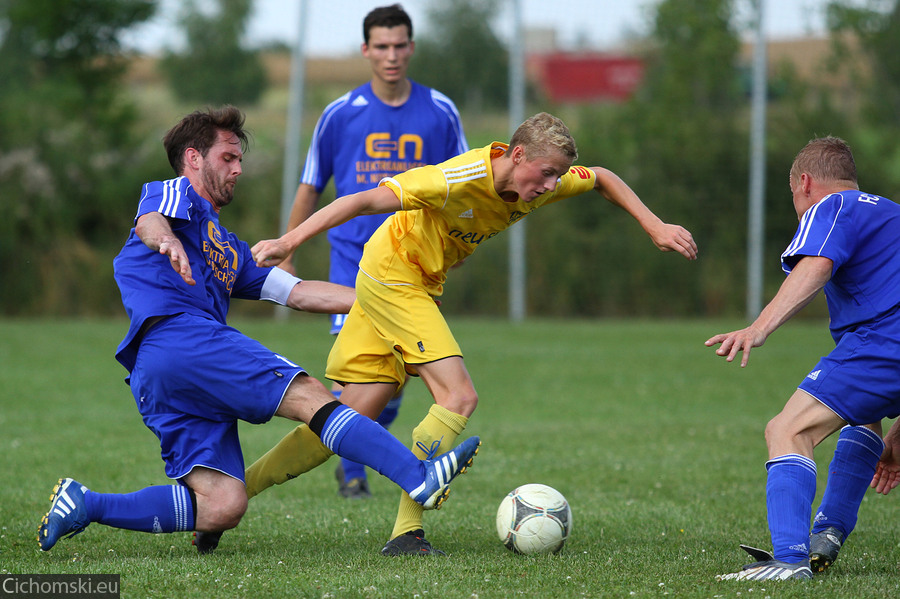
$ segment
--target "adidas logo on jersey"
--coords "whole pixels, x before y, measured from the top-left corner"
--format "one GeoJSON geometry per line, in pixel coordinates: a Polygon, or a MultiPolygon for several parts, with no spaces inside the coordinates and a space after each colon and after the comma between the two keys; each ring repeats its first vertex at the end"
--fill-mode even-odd
{"type": "Polygon", "coordinates": [[[465,218],[470,219],[474,218],[472,209],[471,208],[463,212],[458,215],[458,218],[465,218]]]}
{"type": "Polygon", "coordinates": [[[361,96],[357,96],[352,102],[351,105],[354,106],[360,107],[361,106],[367,106],[368,102],[365,97],[360,95],[361,96]]]}
{"type": "Polygon", "coordinates": [[[822,370],[817,370],[812,372],[807,375],[807,378],[809,378],[812,380],[817,380],[818,377],[821,371],[822,370]]]}

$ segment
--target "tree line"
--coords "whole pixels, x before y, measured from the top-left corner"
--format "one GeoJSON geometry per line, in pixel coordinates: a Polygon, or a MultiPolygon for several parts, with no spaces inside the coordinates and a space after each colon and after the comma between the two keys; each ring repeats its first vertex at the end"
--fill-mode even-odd
{"type": "MultiPolygon", "coordinates": [[[[741,314],[744,307],[750,102],[739,50],[747,27],[736,19],[737,0],[662,0],[654,9],[647,37],[636,44],[648,68],[636,95],[625,103],[555,106],[530,89],[527,113],[546,110],[566,119],[579,145],[579,164],[605,166],[621,175],[662,219],[687,226],[700,246],[701,258],[694,264],[658,252],[631,219],[593,194],[563,202],[527,218],[528,311],[535,316],[716,316],[741,314]]],[[[120,47],[123,33],[154,16],[157,0],[2,0],[0,12],[0,313],[7,315],[121,314],[111,263],[130,227],[141,182],[172,177],[159,143],[162,133],[150,127],[130,96],[123,79],[131,57],[120,47]]],[[[900,153],[895,142],[900,125],[900,69],[896,60],[900,29],[900,9],[896,0],[872,0],[867,4],[831,1],[826,14],[832,45],[809,78],[787,63],[770,68],[766,155],[765,294],[770,297],[781,283],[778,258],[797,226],[786,179],[794,155],[811,137],[828,134],[844,137],[854,148],[862,189],[895,199],[900,198],[900,153]]],[[[417,49],[410,76],[449,94],[458,103],[473,147],[507,135],[503,111],[507,95],[507,50],[489,25],[500,0],[454,0],[433,4],[428,23],[416,24],[417,49]]],[[[241,37],[253,0],[219,0],[215,13],[202,13],[194,2],[186,2],[179,13],[187,48],[167,52],[159,64],[168,86],[182,105],[199,107],[229,102],[245,108],[258,102],[266,86],[258,49],[248,48],[241,37]]],[[[283,139],[260,140],[271,151],[249,154],[237,193],[268,200],[236,200],[222,220],[249,242],[277,234],[283,139]]],[[[502,315],[506,310],[507,247],[501,235],[450,276],[442,306],[447,312],[502,315]]],[[[310,276],[325,276],[326,252],[312,248],[310,276]]]]}

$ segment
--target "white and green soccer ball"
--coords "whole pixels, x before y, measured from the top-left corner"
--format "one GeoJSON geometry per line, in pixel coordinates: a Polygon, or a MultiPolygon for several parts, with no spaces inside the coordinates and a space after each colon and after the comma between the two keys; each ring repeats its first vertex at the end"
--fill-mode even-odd
{"type": "Polygon", "coordinates": [[[546,485],[533,483],[519,486],[508,494],[502,501],[497,512],[496,525],[499,538],[508,549],[521,554],[555,553],[561,550],[572,530],[572,515],[570,507],[564,496],[553,488],[546,485]]]}

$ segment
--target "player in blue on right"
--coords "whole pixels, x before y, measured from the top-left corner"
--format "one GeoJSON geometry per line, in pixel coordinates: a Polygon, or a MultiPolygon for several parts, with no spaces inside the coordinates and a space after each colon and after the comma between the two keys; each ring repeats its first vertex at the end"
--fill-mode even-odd
{"type": "Polygon", "coordinates": [[[707,346],[722,344],[715,352],[730,362],[742,351],[741,367],[747,365],[751,349],[763,345],[769,335],[811,301],[824,287],[830,318],[830,329],[837,346],[814,366],[782,409],[767,425],[765,435],[768,449],[766,498],[773,553],[742,546],[757,561],[719,579],[754,580],[806,579],[830,566],[856,523],[859,507],[882,455],[881,419],[900,416],[900,205],[885,198],[859,191],[855,163],[849,146],[841,138],[825,137],[812,140],[797,155],[790,171],[790,187],[800,224],[793,240],[782,256],[783,269],[788,275],[777,294],[748,328],[709,338],[707,346]],[[839,436],[822,501],[809,532],[816,486],[816,467],[812,449],[839,429],[839,436]]]}

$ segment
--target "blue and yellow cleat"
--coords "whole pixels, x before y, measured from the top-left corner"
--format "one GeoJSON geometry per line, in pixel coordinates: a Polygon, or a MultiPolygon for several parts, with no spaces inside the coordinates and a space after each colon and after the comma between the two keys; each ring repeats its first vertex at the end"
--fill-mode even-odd
{"type": "Polygon", "coordinates": [[[455,448],[433,459],[427,459],[423,460],[426,470],[426,479],[419,487],[409,493],[410,497],[426,509],[439,509],[449,494],[449,485],[456,476],[465,472],[472,463],[475,456],[478,452],[480,444],[480,438],[476,436],[465,440],[455,448]]]}
{"type": "Polygon", "coordinates": [[[84,493],[89,490],[85,486],[70,478],[65,478],[59,480],[53,491],[50,509],[43,519],[38,530],[38,541],[42,551],[48,551],[63,537],[69,538],[83,531],[91,522],[88,516],[84,498],[84,493]]]}

